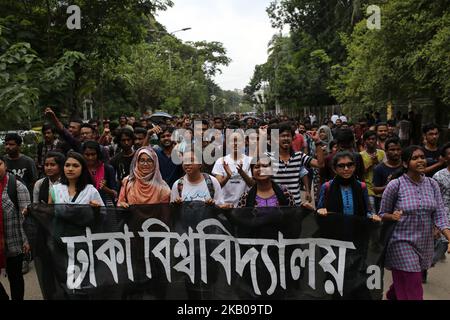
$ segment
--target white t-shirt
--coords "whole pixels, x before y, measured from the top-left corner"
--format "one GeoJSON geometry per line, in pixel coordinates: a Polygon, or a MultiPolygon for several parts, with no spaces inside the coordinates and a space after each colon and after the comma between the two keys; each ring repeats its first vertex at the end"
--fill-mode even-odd
{"type": "Polygon", "coordinates": [[[340,116],[339,119],[343,122],[348,122],[348,120],[346,116],[344,115],[340,116]]]}
{"type": "MultiPolygon", "coordinates": [[[[182,200],[187,202],[194,201],[201,201],[205,202],[211,198],[211,197],[205,178],[200,183],[194,184],[190,182],[186,176],[184,176],[183,181],[182,200]]],[[[214,189],[214,200],[216,205],[224,204],[222,190],[220,185],[216,178],[211,176],[212,181],[214,189]]],[[[174,202],[179,196],[178,186],[179,180],[177,180],[174,184],[172,188],[171,195],[171,202],[174,202]]]]}
{"type": "Polygon", "coordinates": [[[212,175],[219,175],[225,177],[227,176],[226,172],[223,165],[224,161],[228,164],[231,171],[233,172],[231,177],[222,189],[223,192],[224,202],[228,204],[232,204],[236,207],[242,194],[249,189],[245,181],[239,173],[238,174],[237,166],[242,160],[243,166],[243,171],[250,177],[252,177],[251,170],[250,166],[252,158],[246,155],[243,155],[242,159],[237,161],[232,159],[231,155],[226,156],[218,159],[215,164],[212,170],[212,175]]]}
{"type": "Polygon", "coordinates": [[[105,206],[103,201],[97,189],[92,185],[88,184],[80,193],[74,202],[72,202],[72,197],[69,197],[68,186],[63,184],[57,184],[59,185],[54,185],[51,189],[50,193],[54,204],[71,204],[88,205],[91,201],[95,201],[101,205],[101,206],[105,206]]]}

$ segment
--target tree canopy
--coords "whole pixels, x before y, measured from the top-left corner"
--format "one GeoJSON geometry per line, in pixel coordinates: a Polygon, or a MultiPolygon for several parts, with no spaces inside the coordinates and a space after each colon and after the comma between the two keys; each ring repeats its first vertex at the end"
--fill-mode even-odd
{"type": "Polygon", "coordinates": [[[253,77],[245,91],[249,97],[259,90],[262,82],[268,82],[268,94],[272,108],[277,101],[284,109],[291,110],[303,107],[327,105],[339,103],[350,113],[357,115],[370,109],[381,109],[392,101],[410,101],[416,99],[428,99],[441,108],[449,108],[450,41],[450,3],[444,0],[432,1],[399,0],[381,1],[350,0],[281,0],[272,2],[267,9],[273,27],[280,28],[287,25],[291,28],[288,35],[275,35],[269,46],[269,58],[265,64],[256,67],[253,77]],[[369,5],[378,5],[381,11],[381,29],[370,30],[367,25],[367,9],[369,5]]]}
{"type": "Polygon", "coordinates": [[[165,10],[174,4],[169,0],[144,0],[72,1],[71,4],[79,6],[81,15],[81,29],[70,30],[65,23],[72,13],[67,13],[68,3],[64,1],[49,0],[19,1],[0,0],[0,105],[5,115],[0,122],[2,129],[14,128],[18,125],[28,127],[33,121],[41,119],[44,107],[51,104],[57,112],[68,117],[80,113],[86,99],[93,101],[97,117],[116,117],[125,112],[138,116],[145,112],[160,109],[175,113],[204,111],[211,107],[209,97],[214,76],[221,72],[221,67],[229,64],[231,60],[226,55],[226,50],[220,42],[206,42],[183,43],[170,33],[156,20],[155,13],[159,10],[165,10]]]}

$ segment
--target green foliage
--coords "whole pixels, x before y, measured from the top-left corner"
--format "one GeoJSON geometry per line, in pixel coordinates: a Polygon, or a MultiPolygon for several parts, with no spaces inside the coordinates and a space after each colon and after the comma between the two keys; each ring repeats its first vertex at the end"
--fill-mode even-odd
{"type": "Polygon", "coordinates": [[[371,31],[367,29],[364,21],[357,25],[350,37],[344,38],[344,43],[348,53],[348,57],[345,62],[335,68],[336,71],[334,81],[330,87],[334,95],[349,108],[361,111],[382,105],[393,99],[411,100],[417,98],[428,98],[450,104],[450,81],[448,75],[450,71],[450,4],[444,1],[426,2],[395,0],[382,5],[382,30],[371,31]]]}
{"type": "Polygon", "coordinates": [[[450,3],[444,0],[430,1],[399,0],[381,1],[354,0],[350,1],[330,0],[274,0],[266,10],[274,27],[280,29],[287,24],[291,30],[289,36],[275,35],[269,46],[269,57],[266,63],[256,68],[252,79],[246,89],[247,101],[261,88],[262,84],[268,82],[269,105],[273,108],[277,101],[285,110],[306,106],[316,106],[334,104],[343,104],[348,114],[356,115],[369,109],[381,109],[390,101],[406,101],[418,98],[427,98],[439,106],[450,105],[450,3]],[[381,30],[368,30],[365,14],[368,5],[379,5],[381,9],[381,30]]]}
{"type": "Polygon", "coordinates": [[[0,129],[18,126],[28,127],[30,122],[42,119],[42,111],[45,106],[51,105],[58,114],[65,116],[80,114],[85,99],[92,99],[96,116],[114,118],[124,113],[140,116],[144,111],[160,109],[174,113],[208,110],[211,78],[221,72],[221,66],[228,65],[230,61],[222,44],[218,42],[200,42],[184,44],[172,35],[167,34],[164,27],[153,17],[158,10],[164,10],[173,5],[171,0],[120,0],[98,1],[77,0],[70,3],[80,6],[81,12],[81,30],[69,30],[66,25],[68,3],[56,0],[40,1],[18,1],[0,0],[0,106],[7,114],[0,121],[0,129]],[[16,113],[7,112],[14,109],[16,113]]]}

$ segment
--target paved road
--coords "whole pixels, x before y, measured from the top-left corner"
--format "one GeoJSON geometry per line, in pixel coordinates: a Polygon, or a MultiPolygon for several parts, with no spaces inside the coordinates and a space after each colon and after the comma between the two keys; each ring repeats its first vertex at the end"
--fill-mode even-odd
{"type": "MultiPolygon", "coordinates": [[[[447,255],[447,259],[436,264],[436,266],[429,271],[428,280],[427,284],[424,284],[424,296],[425,300],[450,300],[450,255],[447,255]]],[[[25,300],[43,300],[34,267],[31,265],[31,271],[25,275],[25,300]]],[[[391,281],[391,275],[389,271],[385,272],[384,287],[386,291],[392,282],[391,281]]],[[[0,281],[8,291],[9,289],[9,285],[7,279],[3,278],[0,281]]]]}

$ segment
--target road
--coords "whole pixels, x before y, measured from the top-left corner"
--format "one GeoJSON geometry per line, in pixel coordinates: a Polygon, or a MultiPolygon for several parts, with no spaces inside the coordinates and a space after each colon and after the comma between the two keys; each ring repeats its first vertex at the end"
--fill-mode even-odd
{"type": "MultiPolygon", "coordinates": [[[[450,300],[450,255],[447,255],[447,259],[436,264],[436,266],[429,271],[428,282],[424,286],[424,300],[450,300]]],[[[34,267],[32,264],[31,267],[30,272],[25,275],[25,300],[41,300],[43,299],[38,282],[34,267]]],[[[384,285],[385,290],[386,292],[391,283],[391,275],[389,271],[385,272],[384,285]]],[[[6,278],[1,277],[0,282],[3,284],[7,291],[9,290],[9,284],[6,278]]]]}

